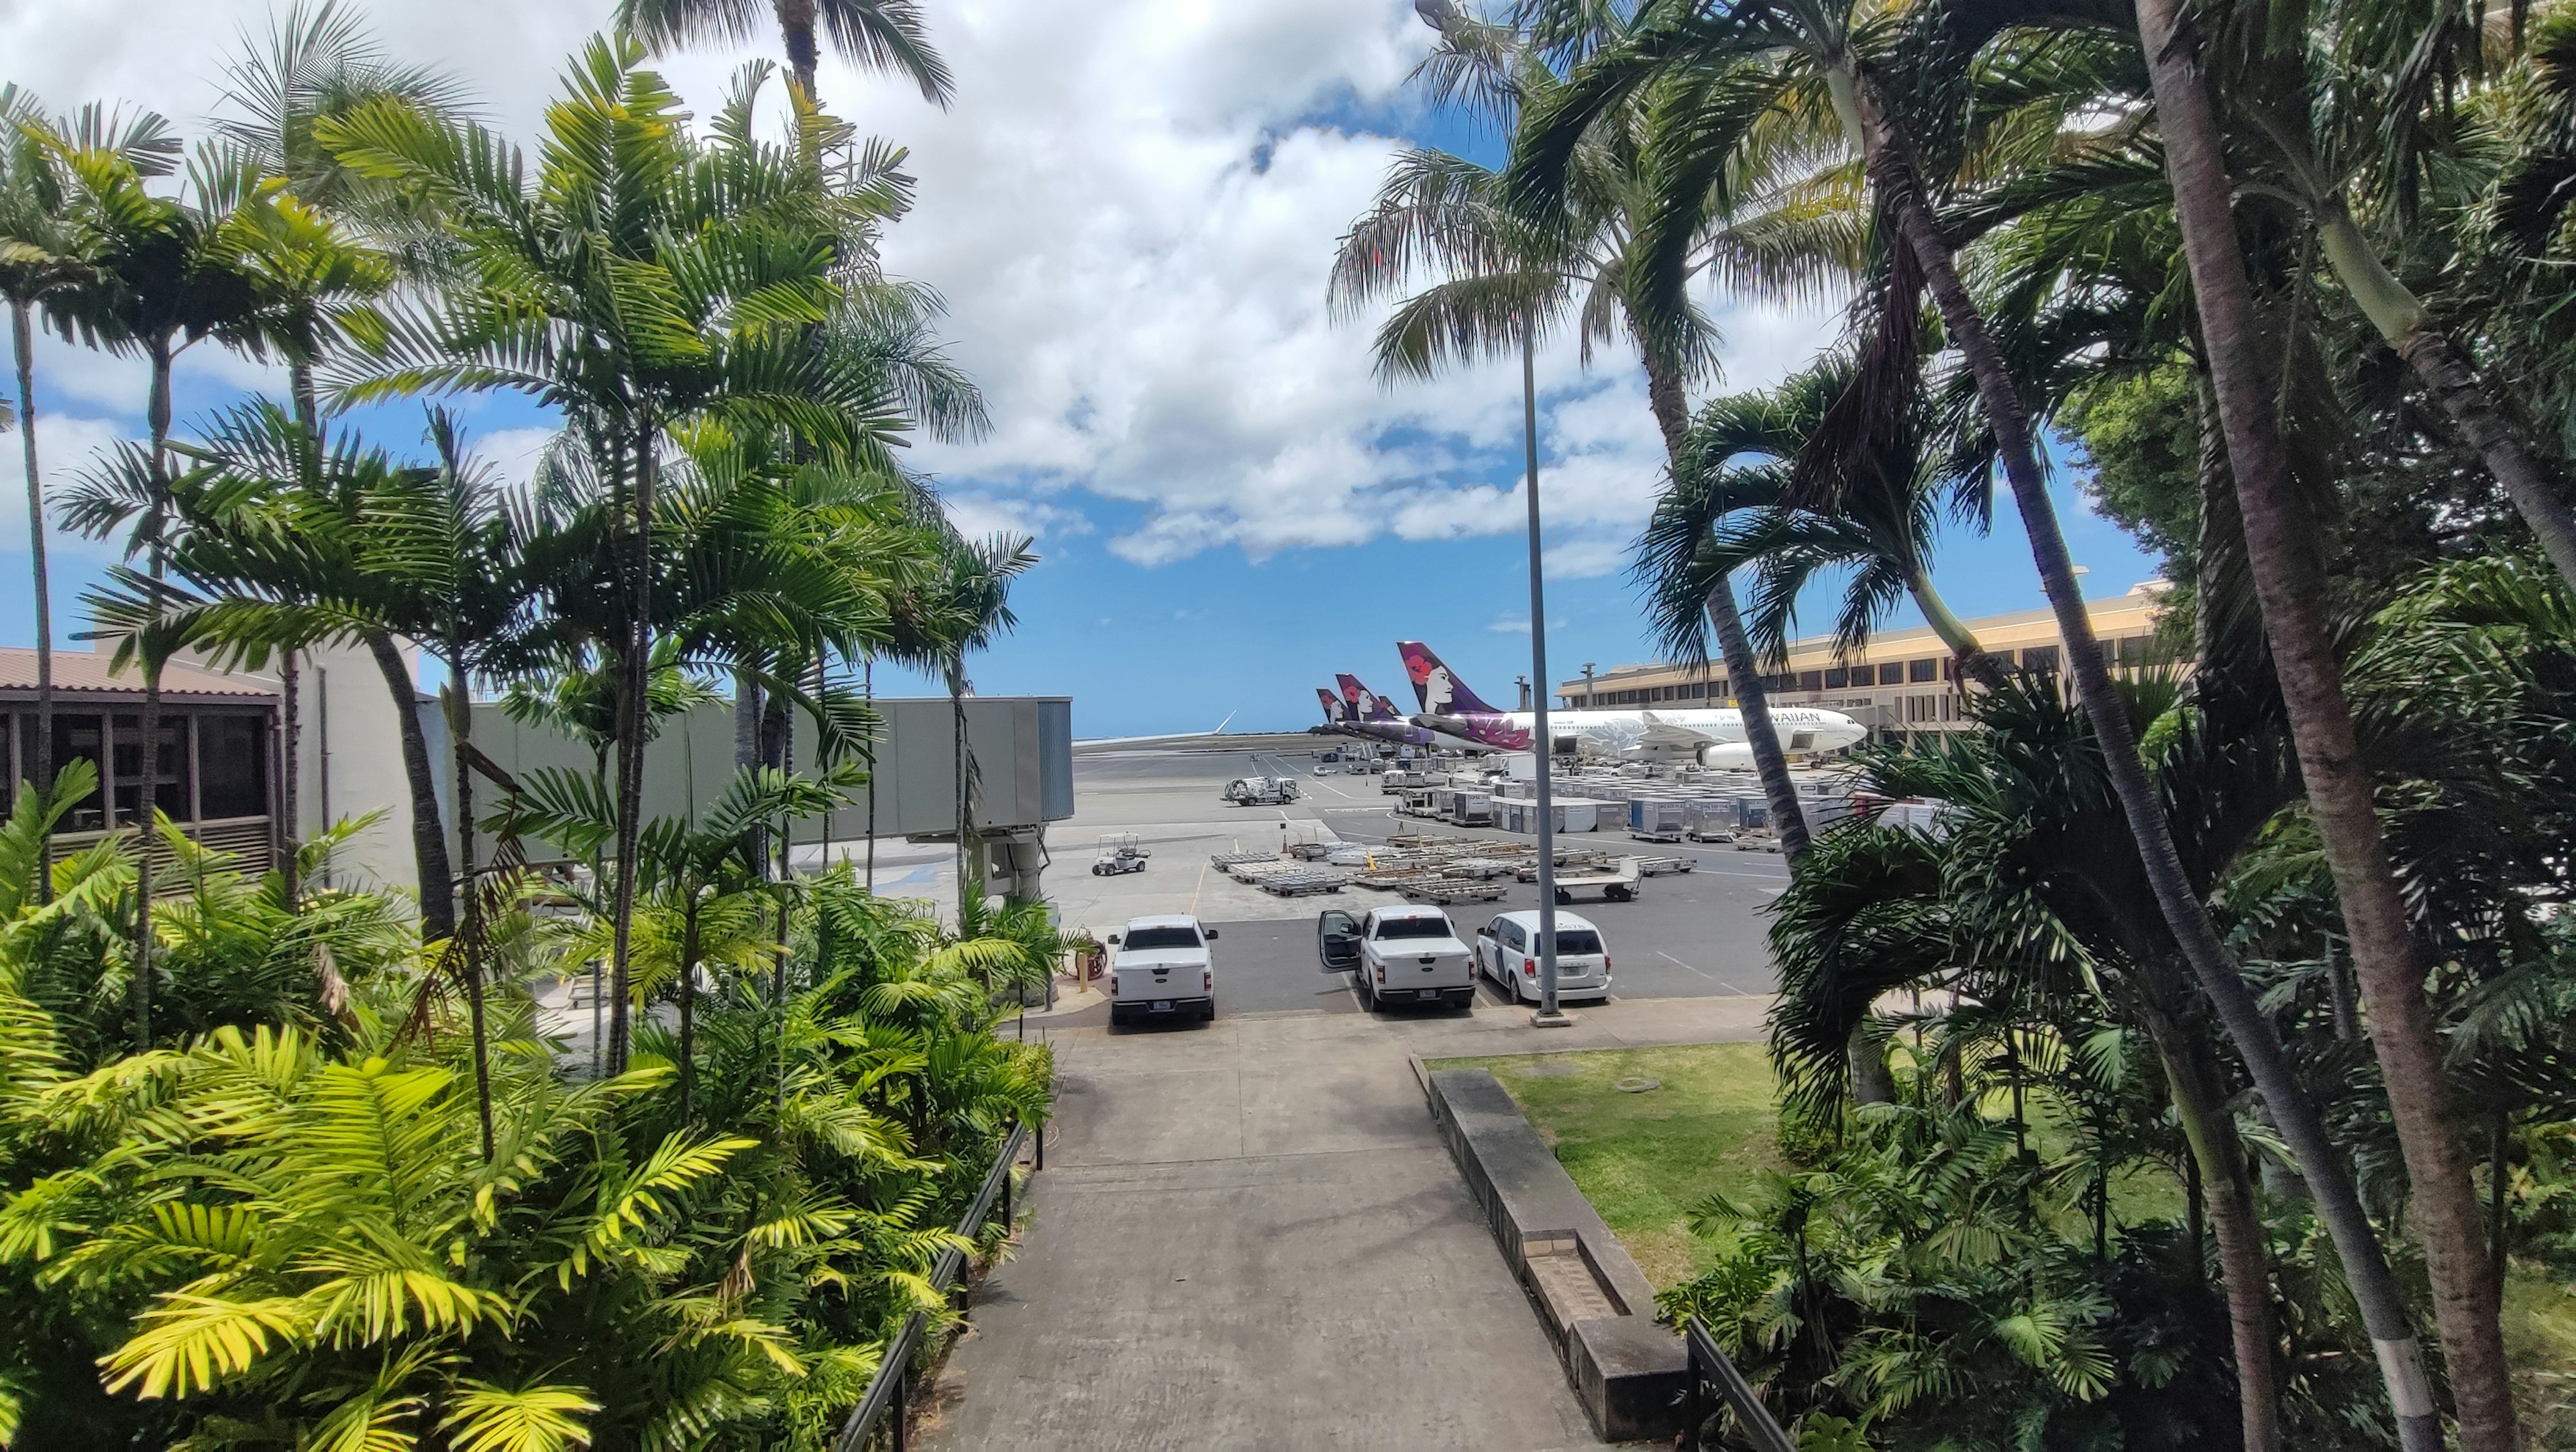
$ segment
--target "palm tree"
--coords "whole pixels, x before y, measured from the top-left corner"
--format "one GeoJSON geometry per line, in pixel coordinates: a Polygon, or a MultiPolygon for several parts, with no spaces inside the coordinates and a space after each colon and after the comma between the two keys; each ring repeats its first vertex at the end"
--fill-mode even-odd
{"type": "MultiPolygon", "coordinates": [[[[2410,1319],[2341,1152],[2190,880],[2092,625],[2034,446],[2032,421],[2008,361],[1959,271],[1903,113],[1890,108],[1887,88],[1860,56],[1861,11],[1838,0],[1762,0],[1710,12],[1688,0],[1649,0],[1627,40],[1586,60],[1524,117],[1504,184],[1517,205],[1544,210],[1564,194],[1574,155],[1599,119],[1615,115],[1646,87],[1697,77],[1695,115],[1673,125],[1669,174],[1695,182],[1777,144],[1776,119],[1813,111],[1819,87],[1869,177],[1874,206],[1900,245],[1891,261],[1893,303],[1879,309],[1888,325],[1911,326],[1920,286],[1931,292],[1951,345],[1962,357],[2023,523],[2075,684],[2165,921],[2244,1061],[2309,1183],[2375,1338],[2406,1351],[2386,1357],[2391,1395],[2410,1452],[2431,1452],[2440,1435],[2415,1366],[2410,1319]]],[[[1642,290],[1662,316],[1678,312],[1677,239],[1696,233],[1707,188],[1673,185],[1659,214],[1659,240],[1641,249],[1642,290]]],[[[2020,15],[1998,7],[1921,47],[1932,65],[1951,67],[2020,15]]],[[[2224,219],[2227,190],[2219,184],[2203,198],[2224,219]]],[[[2147,29],[2149,51],[2170,62],[2176,52],[2157,50],[2163,31],[2147,29]]],[[[1912,349],[1886,349],[1880,355],[1913,368],[1912,349]]],[[[2249,336],[2211,328],[2204,314],[2203,336],[2249,336]]],[[[2247,389],[2268,385],[2248,373],[2238,381],[2247,389]]],[[[2428,1094],[2438,1078],[2419,1078],[2415,1084],[2428,1094]]]]}
{"type": "MultiPolygon", "coordinates": [[[[2517,1442],[2516,1419],[2500,1327],[2499,1287],[2490,1272],[2468,1157],[2447,1121],[2441,1039],[2424,987],[2427,965],[2388,853],[2370,772],[2361,754],[2327,612],[2328,582],[2311,512],[2289,478],[2263,321],[2246,274],[2234,218],[2225,140],[2194,33],[2171,0],[2138,0],[2137,25],[2154,85],[2158,125],[2231,468],[2247,554],[2281,690],[2289,710],[2306,790],[2343,908],[2354,968],[2370,1010],[2370,1029],[2404,1155],[2464,1445],[2510,1449],[2517,1442]]],[[[2392,1401],[2415,1436],[2438,1439],[2438,1421],[2410,1340],[2405,1355],[2388,1356],[2392,1401]]],[[[2400,1326],[2374,1315],[2373,1337],[2391,1340],[2400,1326]]]]}
{"type": "Polygon", "coordinates": [[[927,100],[945,109],[954,95],[954,80],[945,63],[929,42],[923,14],[915,0],[770,0],[766,6],[759,0],[619,0],[616,23],[621,30],[639,37],[658,54],[670,48],[709,41],[728,46],[747,42],[774,16],[797,89],[807,98],[815,98],[819,24],[838,54],[867,71],[894,73],[912,80],[927,100]]]}
{"type": "MultiPolygon", "coordinates": [[[[146,189],[149,168],[105,141],[102,127],[81,125],[68,136],[49,127],[35,132],[67,180],[66,231],[82,254],[95,258],[102,285],[52,299],[58,323],[96,345],[145,355],[151,375],[146,417],[151,437],[142,475],[122,499],[92,491],[93,508],[74,526],[99,537],[130,523],[129,553],[141,553],[156,587],[165,574],[170,511],[171,372],[177,353],[209,337],[257,354],[265,349],[277,320],[234,242],[224,237],[236,213],[253,198],[258,178],[240,153],[218,146],[200,146],[179,198],[160,198],[146,189]]],[[[150,825],[159,789],[162,667],[176,641],[154,628],[129,638],[121,657],[139,648],[145,682],[137,745],[143,775],[136,802],[146,829],[139,843],[138,903],[151,902],[153,861],[150,825]]],[[[150,1042],[151,928],[148,908],[137,916],[135,1006],[138,1040],[150,1042]]]]}
{"type": "Polygon", "coordinates": [[[939,670],[952,704],[960,925],[980,923],[984,899],[982,876],[983,855],[975,833],[972,808],[975,765],[967,734],[964,699],[972,690],[966,672],[967,654],[986,647],[1017,624],[1008,600],[1013,581],[1038,563],[1030,538],[999,533],[979,542],[950,535],[944,540],[933,571],[892,598],[888,640],[882,653],[918,668],[939,670]]]}
{"type": "MultiPolygon", "coordinates": [[[[296,417],[317,438],[322,417],[314,369],[323,350],[340,342],[344,321],[364,321],[349,309],[393,284],[392,259],[350,241],[344,225],[399,209],[400,199],[354,175],[315,140],[315,122],[388,97],[444,113],[464,109],[458,85],[435,70],[392,62],[339,0],[298,0],[282,18],[273,15],[264,47],[248,45],[226,68],[216,133],[244,152],[261,174],[283,184],[246,213],[246,254],[277,303],[283,325],[276,342],[285,359],[296,417]]],[[[282,816],[289,864],[300,829],[300,649],[288,648],[278,658],[283,733],[282,816]]],[[[290,865],[288,892],[297,890],[290,865]]]]}
{"type": "MultiPolygon", "coordinates": [[[[0,293],[9,303],[18,396],[15,410],[28,496],[35,615],[37,696],[30,780],[41,790],[51,782],[53,740],[52,628],[44,501],[38,444],[32,344],[37,311],[106,281],[66,226],[64,177],[36,129],[46,122],[33,97],[12,86],[0,87],[0,204],[0,293]]],[[[162,118],[148,111],[124,118],[92,106],[71,121],[76,144],[101,145],[145,175],[164,175],[178,154],[178,143],[162,118]]],[[[44,894],[51,886],[39,872],[37,890],[44,894]]]]}
{"type": "MultiPolygon", "coordinates": [[[[1376,337],[1380,378],[1430,377],[1446,366],[1525,348],[1550,316],[1579,301],[1579,334],[1585,359],[1624,324],[1639,350],[1668,467],[1678,467],[1688,430],[1686,381],[1709,364],[1715,334],[1688,307],[1666,326],[1650,327],[1633,294],[1636,242],[1655,193],[1644,163],[1652,144],[1647,107],[1635,104],[1611,114],[1569,159],[1561,205],[1537,220],[1514,214],[1493,171],[1446,152],[1417,148],[1398,155],[1372,209],[1343,234],[1331,283],[1332,300],[1346,312],[1407,285],[1421,268],[1439,278],[1401,302],[1376,337]]],[[[1684,279],[1707,274],[1774,296],[1812,294],[1857,258],[1851,231],[1832,210],[1813,223],[1812,185],[1802,178],[1770,190],[1738,227],[1710,227],[1692,236],[1681,265],[1684,279]]],[[[1505,125],[1519,112],[1523,87],[1547,81],[1530,48],[1546,39],[1470,19],[1452,3],[1435,6],[1441,44],[1416,72],[1443,95],[1473,95],[1505,125]]],[[[1716,628],[1784,853],[1793,861],[1807,841],[1805,824],[1730,584],[1720,573],[1705,580],[1700,603],[1716,628]]]]}
{"type": "MultiPolygon", "coordinates": [[[[836,296],[832,257],[851,206],[823,172],[820,142],[831,126],[810,108],[798,108],[790,146],[762,145],[750,124],[763,67],[746,71],[704,143],[689,134],[677,96],[642,64],[640,44],[595,39],[566,77],[565,96],[549,113],[549,140],[535,168],[488,130],[382,100],[316,123],[317,139],[357,173],[412,189],[452,235],[457,280],[434,301],[392,308],[382,347],[346,391],[360,401],[423,390],[512,388],[560,410],[622,520],[615,604],[623,620],[610,654],[623,678],[618,773],[621,865],[612,971],[623,991],[642,789],[646,667],[655,630],[652,539],[666,431],[700,417],[727,416],[748,430],[790,430],[822,454],[879,464],[902,421],[881,378],[851,367],[818,339],[836,296]],[[501,276],[545,280],[536,292],[482,285],[501,276]],[[814,245],[779,246],[782,227],[814,245]]],[[[611,1064],[625,1063],[622,1013],[612,1036],[611,1064]]]]}
{"type": "Polygon", "coordinates": [[[1708,576],[1752,564],[1758,569],[1753,623],[1746,634],[1761,655],[1777,659],[1791,634],[1798,597],[1823,572],[1846,570],[1836,628],[1837,647],[1856,652],[1895,600],[1909,597],[1957,662],[1961,676],[1999,685],[2003,669],[1934,587],[1928,558],[1942,502],[1934,469],[1919,461],[1928,431],[1911,424],[1875,441],[1880,454],[1845,484],[1833,514],[1796,508],[1795,465],[1846,383],[1850,369],[1838,360],[1802,372],[1772,391],[1713,399],[1694,422],[1682,462],[1636,550],[1634,571],[1649,601],[1649,624],[1674,659],[1702,659],[1706,655],[1700,605],[1708,576]]]}

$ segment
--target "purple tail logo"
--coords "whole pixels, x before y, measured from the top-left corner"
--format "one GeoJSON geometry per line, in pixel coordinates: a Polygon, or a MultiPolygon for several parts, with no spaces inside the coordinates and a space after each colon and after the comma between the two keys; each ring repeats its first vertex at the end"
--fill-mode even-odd
{"type": "Polygon", "coordinates": [[[1433,715],[1498,715],[1500,711],[1481,699],[1467,686],[1422,642],[1401,641],[1397,645],[1423,713],[1433,715]]]}

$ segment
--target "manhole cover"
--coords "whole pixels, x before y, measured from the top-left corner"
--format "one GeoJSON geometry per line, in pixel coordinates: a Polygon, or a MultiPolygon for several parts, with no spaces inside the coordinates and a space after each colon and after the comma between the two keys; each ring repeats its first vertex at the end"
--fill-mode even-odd
{"type": "Polygon", "coordinates": [[[1620,1092],[1631,1093],[1642,1093],[1660,1088],[1660,1080],[1651,1077],[1635,1076],[1615,1081],[1613,1087],[1620,1092]]]}

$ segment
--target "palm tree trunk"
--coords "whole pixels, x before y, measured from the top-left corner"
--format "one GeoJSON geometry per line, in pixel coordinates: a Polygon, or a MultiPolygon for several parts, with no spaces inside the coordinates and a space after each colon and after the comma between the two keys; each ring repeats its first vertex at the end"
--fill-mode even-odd
{"type": "Polygon", "coordinates": [[[2356,225],[2341,195],[2326,199],[2316,213],[2321,253],[2358,306],[2397,353],[2406,360],[2465,441],[2480,455],[2532,530],[2564,582],[2576,589],[2576,519],[2545,467],[2532,455],[2463,350],[2435,324],[2427,308],[2387,267],[2356,225]]]}
{"type": "Polygon", "coordinates": [[[818,60],[815,0],[774,0],[774,5],[795,84],[809,101],[814,98],[818,60]]]}
{"type": "Polygon", "coordinates": [[[611,1073],[623,1073],[627,1065],[631,1037],[630,1012],[631,927],[636,892],[642,805],[644,735],[648,718],[648,671],[652,633],[651,532],[658,430],[648,411],[639,419],[630,446],[634,449],[635,487],[632,505],[635,540],[630,578],[620,715],[622,727],[618,742],[617,826],[619,873],[612,918],[612,977],[611,1073]]]}
{"type": "MultiPolygon", "coordinates": [[[[37,693],[31,784],[40,792],[49,791],[52,784],[53,690],[49,571],[33,385],[31,308],[24,301],[12,301],[11,309],[23,462],[27,488],[34,595],[37,693]]],[[[50,901],[50,828],[36,871],[35,893],[38,903],[50,901]]]]}
{"type": "Polygon", "coordinates": [[[961,657],[952,655],[944,673],[952,705],[953,722],[960,919],[960,934],[969,931],[973,910],[981,907],[984,887],[975,870],[972,846],[971,787],[972,768],[963,703],[964,680],[961,657]]]}
{"type": "Polygon", "coordinates": [[[871,724],[868,790],[865,892],[873,897],[876,857],[878,764],[875,758],[875,720],[873,710],[873,654],[863,658],[863,693],[871,724]]]}
{"type": "Polygon", "coordinates": [[[410,799],[413,843],[424,943],[452,938],[456,931],[454,880],[435,783],[434,769],[425,733],[419,720],[417,692],[410,670],[390,633],[379,630],[366,635],[366,644],[393,701],[410,799]]]}
{"type": "MultiPolygon", "coordinates": [[[[137,905],[133,963],[137,1038],[142,1050],[150,1047],[154,933],[152,925],[154,822],[158,770],[157,751],[161,700],[159,644],[148,640],[143,651],[144,695],[139,721],[138,760],[137,905]]],[[[149,503],[147,555],[153,587],[153,623],[157,627],[161,607],[160,588],[167,569],[163,538],[167,525],[167,444],[171,421],[171,349],[168,335],[154,336],[149,346],[151,377],[147,409],[153,499],[149,503]]],[[[109,758],[113,758],[113,729],[106,732],[109,758]]]]}
{"type": "Polygon", "coordinates": [[[447,657],[451,678],[447,694],[448,718],[452,742],[461,922],[450,951],[458,955],[459,972],[466,990],[482,1152],[486,1165],[492,1161],[495,1150],[484,979],[482,972],[482,925],[480,884],[477,879],[474,836],[471,704],[460,652],[451,648],[447,657]]]}
{"type": "MultiPolygon", "coordinates": [[[[1773,827],[1791,871],[1810,840],[1782,746],[1770,715],[1766,690],[1728,580],[1721,578],[1710,587],[1703,605],[1718,641],[1764,793],[1773,827]]],[[[1684,392],[1677,370],[1651,347],[1642,349],[1648,385],[1648,399],[1667,450],[1668,467],[1678,468],[1687,439],[1688,421],[1684,392]]]]}
{"type": "Polygon", "coordinates": [[[699,899],[693,887],[683,880],[682,886],[686,896],[682,906],[683,930],[677,987],[678,1001],[679,1067],[682,1119],[694,1120],[695,1055],[694,1012],[695,987],[694,975],[699,949],[699,899]]]}
{"type": "MultiPolygon", "coordinates": [[[[286,900],[291,911],[300,900],[297,854],[300,847],[300,653],[291,647],[281,655],[280,684],[284,758],[280,775],[283,855],[282,874],[286,900]]],[[[318,456],[322,446],[317,393],[311,361],[298,359],[289,364],[290,391],[296,416],[318,456]]]]}
{"type": "MultiPolygon", "coordinates": [[[[2138,0],[2139,29],[2149,61],[2166,159],[2242,518],[2248,560],[2314,819],[2333,874],[2413,1195],[2411,1216],[2424,1249],[2463,1447],[2511,1449],[2518,1437],[2500,1331],[2498,1293],[2483,1253],[2481,1220],[2467,1155],[2444,1118],[2444,1059],[2423,984],[2426,968],[2387,855],[2370,774],[2361,759],[2325,614],[2326,585],[2312,518],[2289,483],[2279,426],[2260,357],[2262,333],[2234,228],[2221,134],[2192,39],[2173,0],[2138,0]]],[[[2410,1327],[2375,1315],[2363,1306],[2406,1435],[2438,1445],[2438,1421],[2410,1327]]],[[[2326,1209],[2328,1187],[2303,1152],[2299,1160],[2326,1209]]],[[[2299,1147],[2287,1105],[2273,1104],[2286,1135],[2299,1147]]]]}
{"type": "Polygon", "coordinates": [[[2281,1446],[2266,1247],[2243,1145],[2227,1107],[2224,1082],[2208,1039],[2187,1032],[2161,1007],[2140,1010],[2159,1055],[2171,1096],[2203,1188],[2208,1221],[2218,1243],[2222,1287],[2228,1306],[2246,1452],[2274,1452],[2281,1446]]]}
{"type": "Polygon", "coordinates": [[[2317,1205],[2375,1342],[2406,1452],[2434,1452],[2442,1443],[2403,1301],[2340,1151],[2327,1134],[2321,1116],[2191,884],[2153,784],[2146,774],[2133,725],[2108,673],[2033,446],[2029,419],[1997,345],[1957,272],[1953,258],[1919,189],[1901,140],[1847,68],[1827,72],[1839,108],[1860,139],[1873,188],[1922,265],[1952,343],[1968,362],[2064,645],[2067,664],[2163,916],[2317,1195],[2317,1205]]]}

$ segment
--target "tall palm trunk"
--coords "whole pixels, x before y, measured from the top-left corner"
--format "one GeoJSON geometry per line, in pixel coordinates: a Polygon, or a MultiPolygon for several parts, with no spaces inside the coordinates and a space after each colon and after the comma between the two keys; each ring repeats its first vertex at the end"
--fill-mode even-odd
{"type": "Polygon", "coordinates": [[[454,938],[457,924],[453,870],[435,787],[435,774],[426,734],[419,719],[417,688],[399,647],[389,631],[370,631],[364,639],[393,702],[410,801],[413,845],[424,942],[454,938]]]}
{"type": "MultiPolygon", "coordinates": [[[[2275,1452],[2281,1447],[2265,1236],[2244,1146],[2226,1102],[2229,1096],[2212,1046],[2206,1037],[2186,1031],[2165,1005],[2189,992],[2187,984],[2178,981],[2150,994],[2162,1001],[2139,1010],[2156,1049],[2204,1194],[2207,1219],[2218,1244],[2222,1288],[2228,1306],[2245,1452],[2275,1452]]],[[[2202,1250],[2196,1240],[2190,1250],[2196,1270],[2202,1250]]]]}
{"type": "Polygon", "coordinates": [[[965,684],[962,654],[951,654],[944,671],[953,714],[960,923],[960,933],[967,931],[974,910],[981,910],[984,885],[976,869],[976,854],[972,846],[971,785],[973,770],[963,703],[965,684]]]}
{"type": "MultiPolygon", "coordinates": [[[[280,677],[283,760],[280,774],[283,854],[282,876],[287,904],[292,908],[300,899],[297,856],[300,846],[300,764],[300,651],[290,648],[281,655],[280,677]]],[[[299,359],[289,365],[290,390],[298,423],[304,429],[318,459],[322,446],[317,393],[311,361],[299,359]]]]}
{"type": "Polygon", "coordinates": [[[876,859],[878,769],[875,751],[877,734],[873,706],[873,654],[863,658],[863,693],[871,725],[868,770],[868,801],[866,823],[867,840],[866,847],[865,881],[867,894],[873,896],[876,859]]]}
{"type": "Polygon", "coordinates": [[[616,818],[619,872],[612,912],[611,1015],[610,1071],[624,1073],[631,1048],[631,930],[637,883],[645,731],[648,720],[648,672],[651,635],[651,521],[655,488],[657,427],[648,410],[641,413],[629,444],[634,452],[633,522],[635,539],[628,586],[628,618],[622,645],[625,676],[620,685],[616,818]]]}
{"type": "Polygon", "coordinates": [[[468,1000],[471,1043],[483,1161],[491,1163],[495,1150],[484,979],[482,971],[483,921],[474,842],[472,712],[460,650],[451,647],[447,657],[451,679],[444,696],[452,744],[461,919],[449,952],[455,953],[468,1000]]]}
{"type": "MultiPolygon", "coordinates": [[[[1770,715],[1766,689],[1728,580],[1722,577],[1713,583],[1702,602],[1720,646],[1776,835],[1791,871],[1810,840],[1782,747],[1770,715]]],[[[1683,385],[1672,363],[1651,346],[1641,347],[1648,384],[1648,399],[1666,448],[1669,468],[1679,469],[1689,427],[1683,385]]]]}
{"type": "MultiPolygon", "coordinates": [[[[137,903],[133,961],[136,1029],[140,1048],[150,1047],[154,935],[150,910],[154,894],[154,837],[161,696],[160,648],[157,641],[147,641],[143,650],[144,696],[139,719],[137,815],[137,903]]],[[[161,606],[160,588],[167,571],[163,538],[168,522],[167,442],[170,429],[172,352],[168,335],[159,335],[149,345],[151,376],[147,408],[152,498],[147,506],[147,556],[153,596],[153,625],[157,627],[161,606]]],[[[112,763],[114,731],[105,732],[112,763]]]]}
{"type": "MultiPolygon", "coordinates": [[[[35,614],[37,695],[31,782],[39,792],[48,791],[52,784],[54,694],[47,543],[33,385],[31,308],[25,301],[11,303],[13,339],[24,472],[27,487],[35,614]]],[[[35,886],[38,902],[50,901],[50,853],[41,854],[35,886]]]]}
{"type": "Polygon", "coordinates": [[[2389,344],[2407,362],[2465,440],[2481,457],[2534,533],[2564,582],[2576,589],[2576,519],[2547,469],[2532,455],[2463,350],[2434,321],[2425,305],[2393,274],[2361,232],[2341,195],[2328,198],[2317,210],[2318,238],[2324,257],[2353,300],[2389,344]]]}
{"type": "Polygon", "coordinates": [[[2155,788],[2145,770],[2133,724],[2111,680],[2033,447],[2030,421],[2000,351],[1963,282],[1918,183],[1902,139],[1846,61],[1827,70],[1838,112],[1860,144],[1873,190],[1923,268],[1952,343],[1968,363],[2066,652],[2066,661],[2161,912],[2310,1183],[2353,1292],[2374,1338],[2406,1452],[2434,1452],[2441,1444],[2406,1309],[2340,1150],[2327,1135],[2321,1116],[2190,882],[2155,788]]]}
{"type": "Polygon", "coordinates": [[[679,1076],[683,1120],[694,1119],[695,1059],[695,971],[700,948],[700,898],[684,881],[683,930],[677,987],[679,1076]]]}
{"type": "Polygon", "coordinates": [[[795,84],[809,101],[814,99],[818,61],[815,0],[773,0],[795,84]]]}
{"type": "MultiPolygon", "coordinates": [[[[2249,565],[2312,812],[2341,903],[2354,964],[2371,1015],[2369,1026],[2412,1188],[2412,1217],[2422,1242],[2464,1447],[2508,1449],[2516,1444],[2516,1419],[2501,1341],[2497,1287],[2483,1251],[2481,1217],[2465,1151],[2444,1119],[2444,1057],[2423,984],[2426,967],[2393,872],[2324,611],[2328,587],[2312,518],[2288,480],[2285,453],[2261,355],[2262,327],[2235,232],[2222,138],[2192,37],[2172,0],[2138,0],[2138,18],[2155,92],[2158,122],[2236,490],[2249,565]]],[[[2400,1419],[2439,1428],[2410,1330],[2373,1321],[2370,1326],[2400,1419]]]]}

